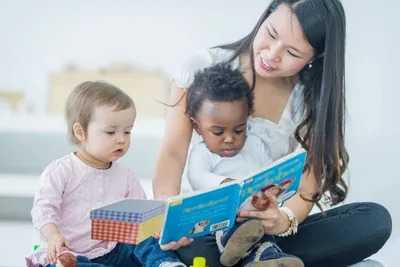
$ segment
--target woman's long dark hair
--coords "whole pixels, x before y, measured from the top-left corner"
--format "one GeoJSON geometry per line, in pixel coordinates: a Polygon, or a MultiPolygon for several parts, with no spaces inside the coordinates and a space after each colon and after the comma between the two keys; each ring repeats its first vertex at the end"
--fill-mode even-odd
{"type": "Polygon", "coordinates": [[[303,199],[318,202],[323,194],[328,193],[332,204],[336,204],[344,200],[347,194],[348,188],[342,176],[348,165],[349,157],[344,145],[345,125],[345,21],[345,14],[341,3],[337,0],[274,0],[264,12],[251,32],[240,40],[230,44],[219,46],[220,48],[229,49],[234,51],[231,61],[244,53],[249,53],[252,65],[252,83],[251,88],[255,89],[256,77],[254,68],[253,47],[253,41],[260,27],[267,17],[281,4],[286,4],[297,17],[308,41],[314,49],[315,53],[311,68],[306,67],[298,73],[300,81],[304,86],[305,117],[295,131],[295,137],[308,152],[308,163],[307,168],[311,168],[320,186],[319,192],[310,199],[300,194],[303,199]]]}

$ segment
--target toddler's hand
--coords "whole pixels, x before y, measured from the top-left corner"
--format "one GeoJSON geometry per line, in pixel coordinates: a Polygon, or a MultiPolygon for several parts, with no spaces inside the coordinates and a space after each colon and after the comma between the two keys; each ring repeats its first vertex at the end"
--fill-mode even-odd
{"type": "Polygon", "coordinates": [[[66,247],[67,246],[67,242],[62,235],[58,234],[54,234],[51,238],[48,239],[48,256],[49,260],[52,264],[56,264],[58,255],[61,253],[62,249],[62,247],[66,247]]]}
{"type": "Polygon", "coordinates": [[[156,239],[160,239],[160,234],[162,233],[158,232],[154,232],[152,236],[153,237],[156,239]]]}
{"type": "Polygon", "coordinates": [[[220,184],[222,184],[233,181],[236,179],[228,178],[228,177],[224,179],[220,184]]]}
{"type": "Polygon", "coordinates": [[[183,237],[177,241],[173,241],[169,243],[164,245],[160,245],[161,249],[164,250],[178,250],[179,248],[187,246],[193,242],[193,239],[185,237],[183,237]]]}
{"type": "Polygon", "coordinates": [[[56,267],[77,267],[77,259],[75,255],[67,249],[68,248],[63,247],[61,253],[61,255],[58,255],[58,261],[56,265],[56,267]]]}

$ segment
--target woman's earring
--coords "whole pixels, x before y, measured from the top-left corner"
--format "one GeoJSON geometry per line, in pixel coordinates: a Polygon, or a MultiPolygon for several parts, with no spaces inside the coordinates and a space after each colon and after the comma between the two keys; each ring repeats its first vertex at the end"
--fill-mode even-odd
{"type": "Polygon", "coordinates": [[[311,69],[312,67],[312,63],[309,63],[308,65],[308,69],[311,69]]]}

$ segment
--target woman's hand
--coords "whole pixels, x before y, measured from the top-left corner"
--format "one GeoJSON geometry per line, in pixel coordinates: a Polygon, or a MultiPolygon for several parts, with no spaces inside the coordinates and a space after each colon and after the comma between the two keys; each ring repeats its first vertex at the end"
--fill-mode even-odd
{"type": "Polygon", "coordinates": [[[160,245],[161,249],[164,250],[177,250],[181,248],[189,245],[193,242],[193,239],[185,237],[183,237],[177,241],[173,241],[169,243],[164,245],[160,245]]]}
{"type": "Polygon", "coordinates": [[[254,218],[262,220],[264,228],[265,234],[269,234],[271,235],[278,234],[284,232],[288,229],[289,225],[289,221],[287,215],[279,210],[275,196],[267,193],[265,193],[265,197],[267,198],[269,203],[267,208],[262,211],[259,210],[241,209],[238,216],[238,221],[245,219],[254,218]]]}

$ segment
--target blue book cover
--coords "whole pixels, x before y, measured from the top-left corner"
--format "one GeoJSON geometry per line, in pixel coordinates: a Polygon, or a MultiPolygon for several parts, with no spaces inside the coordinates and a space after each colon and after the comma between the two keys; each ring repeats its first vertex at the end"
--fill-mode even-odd
{"type": "Polygon", "coordinates": [[[239,183],[228,183],[210,191],[202,192],[189,196],[178,196],[168,199],[168,201],[164,224],[161,234],[160,240],[160,244],[164,244],[173,241],[175,241],[184,236],[193,237],[203,236],[228,227],[232,226],[235,220],[237,210],[239,203],[239,197],[241,188],[239,183]]]}
{"type": "Polygon", "coordinates": [[[295,194],[300,184],[306,159],[306,151],[302,148],[292,153],[255,172],[254,174],[239,180],[227,183],[215,188],[205,191],[201,191],[195,192],[189,195],[180,195],[168,199],[163,229],[162,229],[159,243],[164,244],[178,240],[182,237],[186,237],[193,238],[210,234],[214,232],[232,227],[235,222],[237,213],[241,206],[252,200],[255,194],[269,190],[273,190],[277,196],[278,203],[282,203],[295,194]]]}

